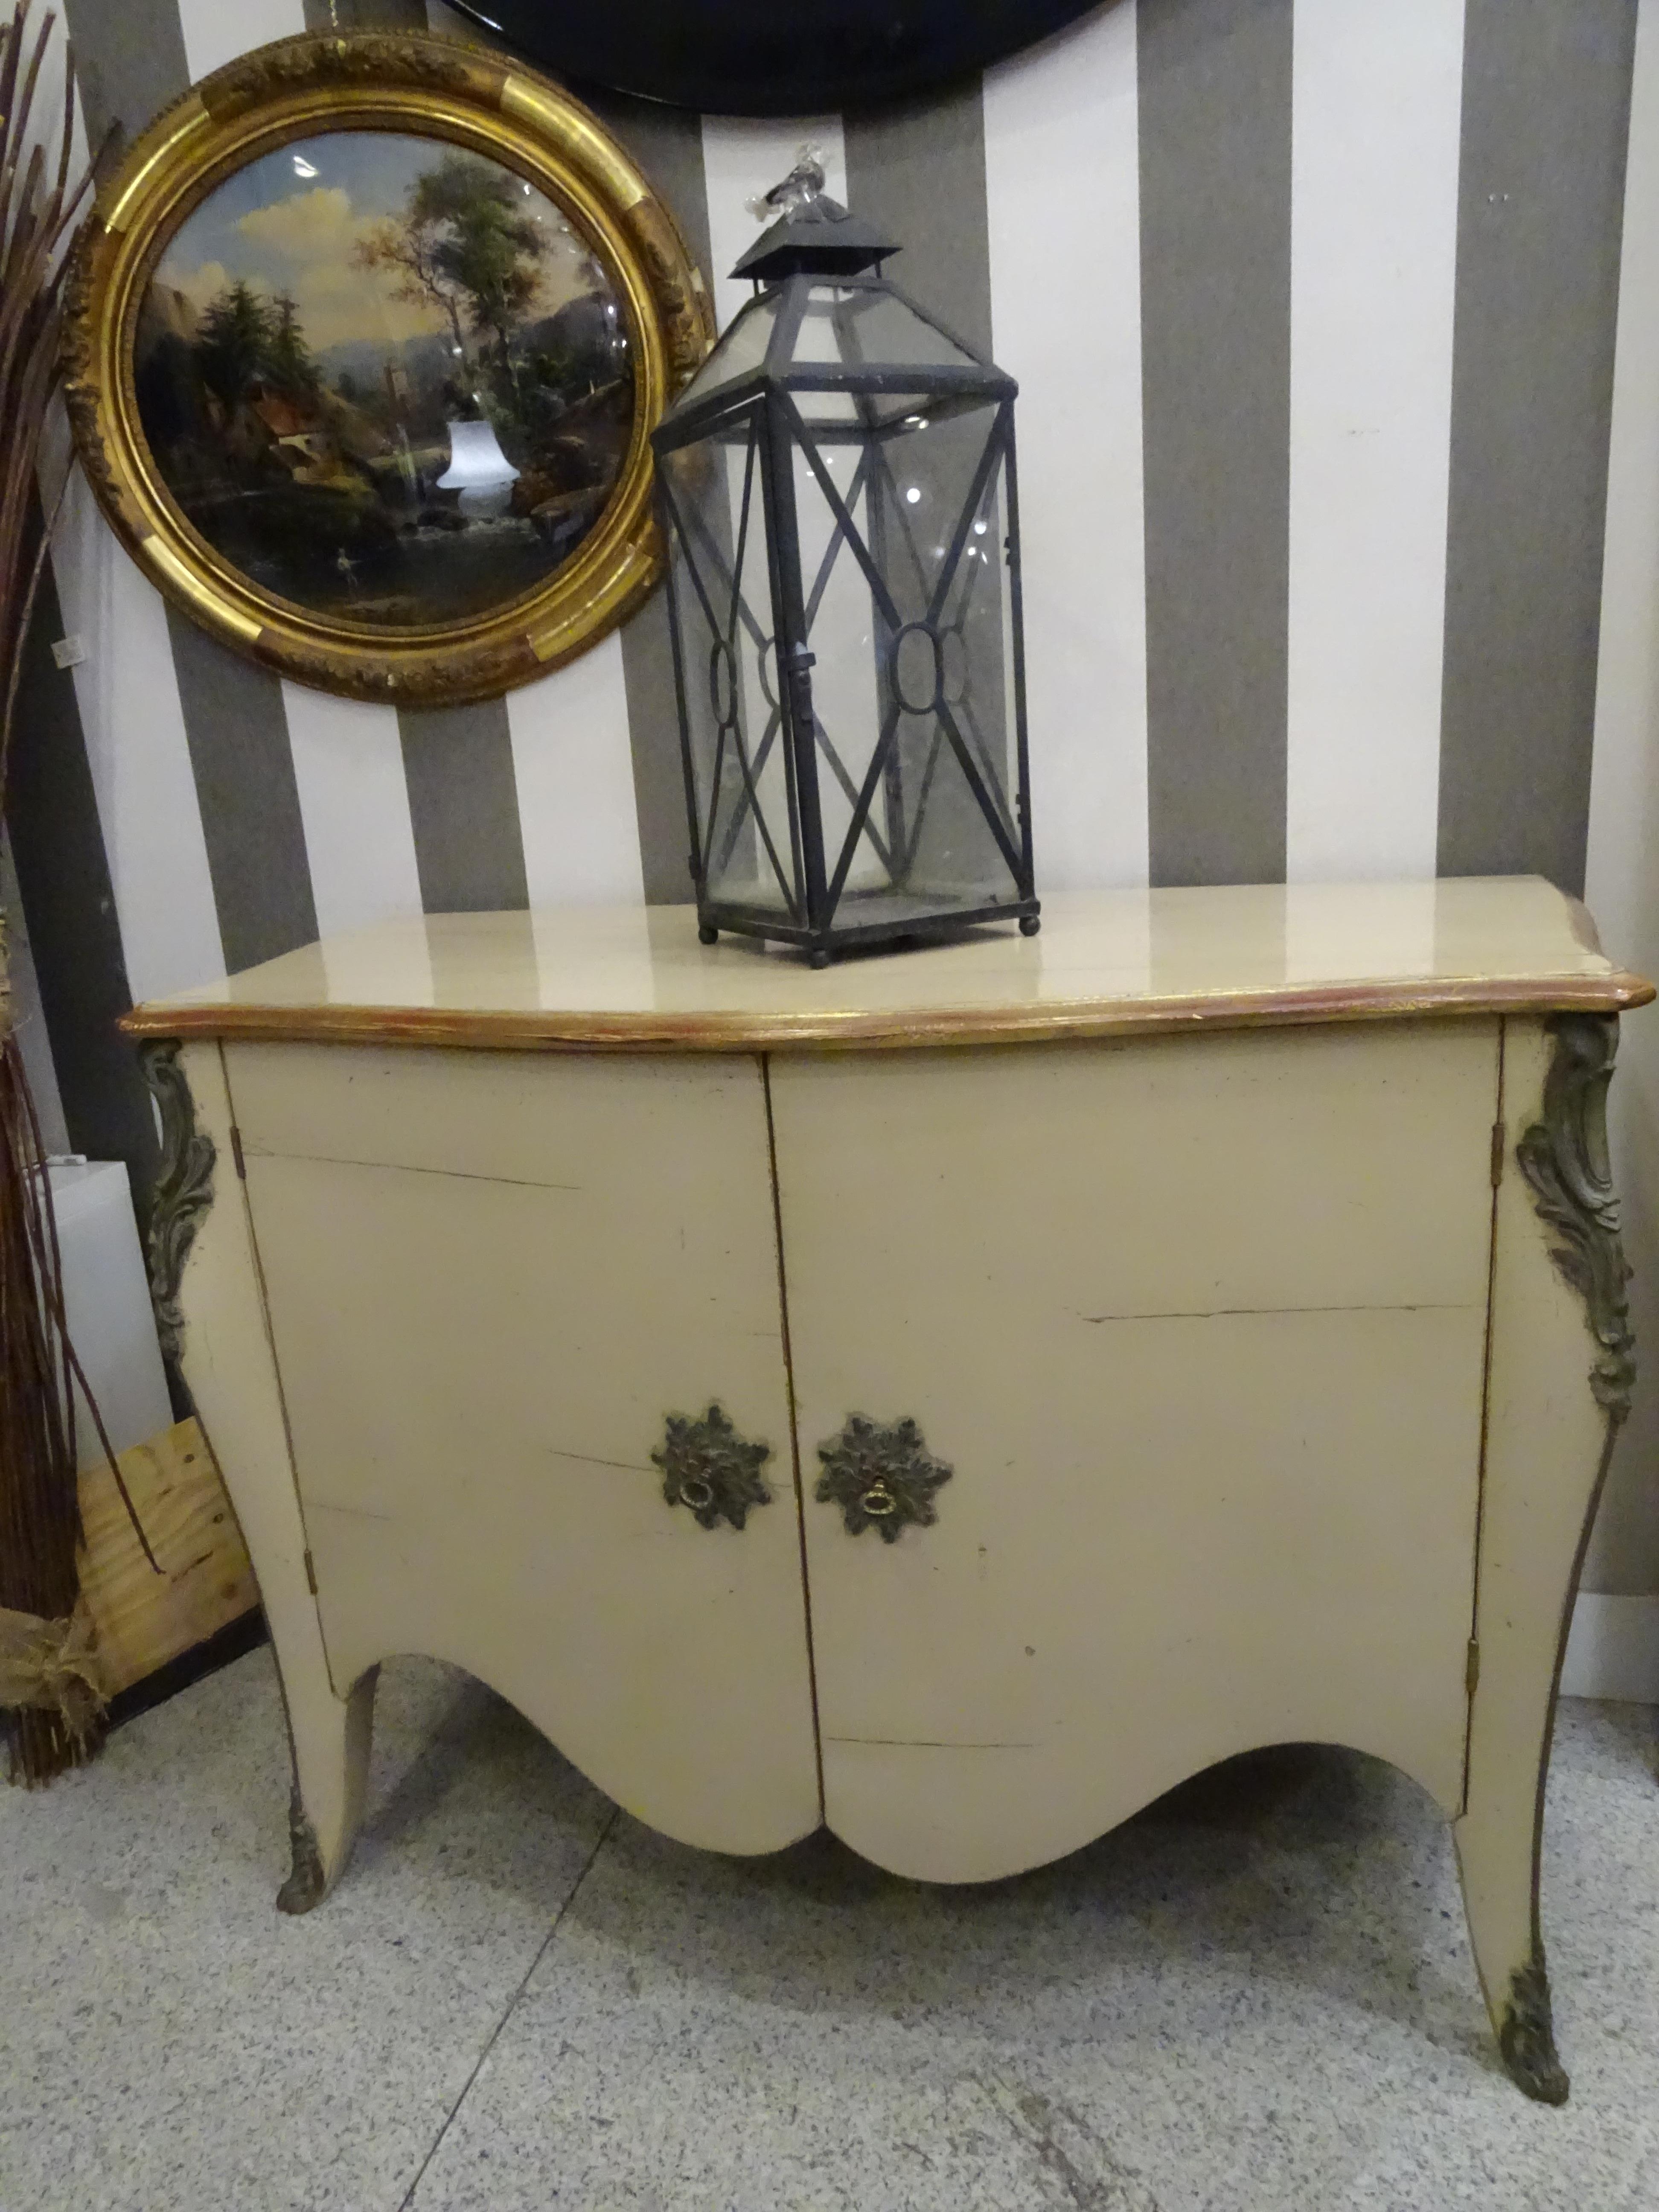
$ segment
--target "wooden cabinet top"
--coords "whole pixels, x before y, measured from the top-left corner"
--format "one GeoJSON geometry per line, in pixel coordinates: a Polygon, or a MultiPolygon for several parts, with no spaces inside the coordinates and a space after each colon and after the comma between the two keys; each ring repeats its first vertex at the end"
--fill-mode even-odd
{"type": "Polygon", "coordinates": [[[123,1025],[134,1036],[342,1041],[514,1048],[750,1050],[793,1046],[884,1047],[1091,1036],[1474,1012],[1621,1012],[1651,1001],[1655,987],[1605,957],[1586,909],[1539,878],[1510,878],[1353,885],[1230,886],[1048,895],[1038,937],[987,927],[962,940],[846,960],[820,973],[781,949],[728,937],[704,948],[692,908],[564,908],[408,918],[327,939],[222,981],[137,1008],[123,1025]]]}

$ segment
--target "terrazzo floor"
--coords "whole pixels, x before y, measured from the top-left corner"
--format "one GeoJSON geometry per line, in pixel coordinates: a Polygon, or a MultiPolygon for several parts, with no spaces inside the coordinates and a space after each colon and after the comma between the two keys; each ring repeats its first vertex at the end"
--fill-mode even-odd
{"type": "Polygon", "coordinates": [[[1559,2039],[1575,2086],[1564,2112],[1528,2106],[1499,2073],[1478,1997],[1444,1826],[1413,1784],[1357,1755],[1294,1748],[1218,1769],[1062,1864],[994,1887],[933,1891],[883,1875],[823,1837],[763,1862],[725,1862],[669,1844],[616,1811],[499,1699],[435,1663],[407,1660],[383,1671],[370,1814],[352,1869],[323,1909],[295,1921],[272,1909],[285,1864],[286,1752],[270,1653],[261,1650],[126,1726],[95,1765],[37,1794],[0,1789],[0,2209],[15,2212],[1316,2212],[1474,2206],[1513,2212],[1653,2212],[1659,2205],[1659,1806],[1648,1707],[1565,1706],[1551,1792],[1544,1895],[1559,2039]]]}

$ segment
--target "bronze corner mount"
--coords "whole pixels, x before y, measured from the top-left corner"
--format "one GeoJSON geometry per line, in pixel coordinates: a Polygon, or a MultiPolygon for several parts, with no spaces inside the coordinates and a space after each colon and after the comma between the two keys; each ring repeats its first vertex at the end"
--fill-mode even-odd
{"type": "Polygon", "coordinates": [[[145,1040],[139,1045],[140,1072],[159,1109],[162,1156],[153,1192],[146,1251],[151,1293],[163,1358],[176,1370],[181,1358],[184,1325],[179,1297],[184,1270],[198,1228],[212,1202],[216,1149],[211,1137],[196,1128],[193,1102],[179,1058],[180,1046],[176,1040],[145,1040]]]}
{"type": "Polygon", "coordinates": [[[1555,1048],[1544,1086],[1543,1119],[1527,1128],[1516,1146],[1516,1158],[1542,1220],[1557,1236],[1551,1255],[1560,1275],[1583,1297],[1589,1328],[1599,1348],[1589,1375],[1591,1390],[1614,1426],[1628,1414],[1636,1367],[1626,1285],[1632,1272],[1621,1246],[1620,1205],[1612,1179],[1607,1131],[1607,1099],[1618,1042],[1618,1017],[1571,1013],[1558,1015],[1550,1024],[1555,1048]]]}

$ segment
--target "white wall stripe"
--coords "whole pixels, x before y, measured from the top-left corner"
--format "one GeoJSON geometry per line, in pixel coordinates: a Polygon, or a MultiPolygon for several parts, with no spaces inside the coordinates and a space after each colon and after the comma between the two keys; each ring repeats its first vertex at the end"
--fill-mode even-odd
{"type": "MultiPolygon", "coordinates": [[[[53,565],[66,631],[80,639],[87,654],[72,673],[110,871],[130,985],[135,1001],[171,994],[224,974],[226,966],[163,602],[113,538],[77,467],[53,539],[53,565]]],[[[68,436],[60,414],[53,428],[56,441],[68,436]]]]}
{"type": "Polygon", "coordinates": [[[284,706],[319,934],[352,929],[397,915],[420,914],[422,899],[396,709],[337,697],[284,680],[284,706]]]}
{"type": "Polygon", "coordinates": [[[177,0],[191,79],[193,82],[261,45],[303,32],[306,27],[302,0],[177,0]]]}
{"type": "Polygon", "coordinates": [[[1290,881],[1433,875],[1436,865],[1464,0],[1394,0],[1385,9],[1341,0],[1296,0],[1293,61],[1291,471],[1286,868],[1290,881]]]}
{"type": "MultiPolygon", "coordinates": [[[[1586,899],[1610,949],[1644,974],[1659,975],[1659,0],[1641,0],[1636,40],[1610,445],[1603,593],[1587,854],[1586,899]]],[[[1652,1477],[1659,1447],[1659,1016],[1644,1012],[1622,1025],[1618,1071],[1609,1097],[1614,1171],[1624,1196],[1626,1249],[1636,1270],[1631,1289],[1633,1322],[1641,1352],[1631,1416],[1621,1435],[1585,1578],[1590,1590],[1637,1590],[1659,1588],[1659,1499],[1652,1477]]]]}
{"type": "Polygon", "coordinates": [[[752,292],[749,283],[731,278],[731,267],[760,235],[764,226],[746,209],[747,199],[767,191],[789,173],[804,143],[816,144],[823,154],[828,193],[844,203],[847,194],[844,144],[839,116],[772,119],[706,116],[702,119],[702,142],[712,263],[710,282],[719,331],[723,331],[752,292]]]}
{"type": "Polygon", "coordinates": [[[644,895],[621,640],[615,630],[588,652],[544,679],[507,693],[506,703],[522,836],[529,904],[643,902],[644,895]]]}
{"type": "Polygon", "coordinates": [[[994,355],[1021,384],[1017,417],[1034,840],[1039,890],[1145,884],[1148,877],[1146,638],[1135,5],[1125,0],[1030,53],[988,71],[983,89],[994,355]]]}

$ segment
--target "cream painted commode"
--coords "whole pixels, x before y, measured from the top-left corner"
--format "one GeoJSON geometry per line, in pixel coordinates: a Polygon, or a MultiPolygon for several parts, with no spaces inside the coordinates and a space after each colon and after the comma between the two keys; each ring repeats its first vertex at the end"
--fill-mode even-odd
{"type": "Polygon", "coordinates": [[[817,973],[748,944],[699,945],[689,909],[473,915],[400,922],[328,942],[134,1015],[167,1139],[151,1254],[160,1313],[234,1497],[264,1593],[286,1696],[296,1768],[289,1911],[315,1905],[344,1867],[362,1803],[377,1662],[413,1650],[459,1662],[506,1695],[622,1805],[679,1839],[733,1853],[775,1850],[824,1823],[877,1863],[921,1879],[977,1881],[1071,1851],[1207,1764],[1263,1743],[1338,1741],[1389,1759],[1419,1781],[1453,1821],[1477,1962],[1509,2071],[1534,2097],[1564,2097],[1537,1921],[1538,1817],[1562,1644],[1586,1529],[1632,1372],[1602,1108],[1620,1014],[1654,993],[1601,956],[1583,911],[1536,879],[1389,886],[1172,890],[1051,899],[1036,939],[996,934],[817,973]]]}

